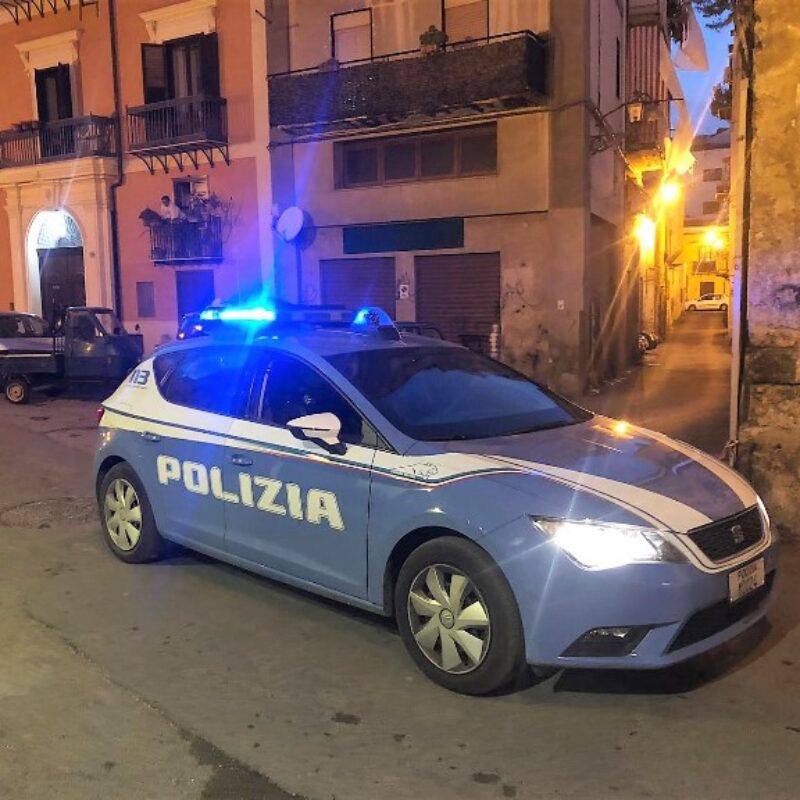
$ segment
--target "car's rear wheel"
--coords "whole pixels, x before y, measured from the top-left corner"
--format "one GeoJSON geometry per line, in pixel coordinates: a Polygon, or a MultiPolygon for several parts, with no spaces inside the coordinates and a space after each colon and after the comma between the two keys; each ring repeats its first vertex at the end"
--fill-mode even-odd
{"type": "Polygon", "coordinates": [[[104,537],[111,551],[119,558],[128,563],[144,563],[158,559],[164,552],[166,543],[157,530],[152,510],[146,493],[138,477],[128,464],[120,463],[111,468],[102,481],[98,495],[99,508],[104,537]]]}
{"type": "Polygon", "coordinates": [[[407,649],[419,668],[433,681],[453,691],[474,695],[489,694],[503,689],[522,673],[525,666],[523,633],[515,598],[502,571],[484,551],[467,540],[447,536],[429,541],[413,551],[401,568],[395,589],[395,607],[398,626],[407,649]]]}
{"type": "Polygon", "coordinates": [[[727,311],[728,307],[729,306],[725,303],[722,303],[719,308],[720,308],[720,311],[727,311]]]}
{"type": "Polygon", "coordinates": [[[25,404],[31,401],[31,384],[23,377],[11,377],[6,382],[4,391],[7,400],[13,404],[25,404]]]}

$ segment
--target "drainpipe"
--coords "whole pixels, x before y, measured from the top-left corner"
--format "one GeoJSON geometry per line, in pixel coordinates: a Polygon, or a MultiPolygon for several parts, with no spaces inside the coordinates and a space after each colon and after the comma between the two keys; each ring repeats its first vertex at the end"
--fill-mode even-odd
{"type": "Polygon", "coordinates": [[[118,317],[123,320],[123,299],[121,273],[117,192],[125,183],[123,144],[122,130],[123,118],[119,70],[116,0],[108,0],[109,25],[112,75],[116,123],[114,130],[117,167],[117,178],[109,188],[109,207],[112,247],[112,260],[114,299],[115,309],[118,317]]]}

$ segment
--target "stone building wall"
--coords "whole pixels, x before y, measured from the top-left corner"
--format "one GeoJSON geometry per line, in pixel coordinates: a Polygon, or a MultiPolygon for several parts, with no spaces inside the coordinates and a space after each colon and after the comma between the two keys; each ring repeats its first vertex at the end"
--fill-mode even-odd
{"type": "MultiPolygon", "coordinates": [[[[754,482],[784,537],[798,538],[798,492],[800,488],[800,191],[800,81],[796,67],[800,58],[800,0],[756,0],[756,46],[753,76],[754,101],[753,105],[749,216],[749,247],[745,254],[745,324],[747,333],[740,413],[739,466],[754,482]]],[[[748,203],[745,197],[744,222],[748,223],[748,203]]],[[[746,146],[739,137],[736,146],[746,146]]]]}

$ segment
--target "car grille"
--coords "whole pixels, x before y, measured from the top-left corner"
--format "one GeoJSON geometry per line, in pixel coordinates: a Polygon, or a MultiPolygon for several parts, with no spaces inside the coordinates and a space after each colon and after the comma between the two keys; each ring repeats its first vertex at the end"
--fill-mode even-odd
{"type": "Polygon", "coordinates": [[[762,539],[764,534],[761,515],[757,507],[754,507],[737,515],[690,531],[687,535],[691,540],[711,561],[718,562],[724,561],[758,544],[762,539]]]}
{"type": "Polygon", "coordinates": [[[690,618],[670,645],[667,652],[672,652],[691,645],[713,636],[723,631],[757,610],[770,594],[776,573],[772,571],[766,577],[765,584],[735,604],[731,604],[727,599],[698,611],[690,618]]]}

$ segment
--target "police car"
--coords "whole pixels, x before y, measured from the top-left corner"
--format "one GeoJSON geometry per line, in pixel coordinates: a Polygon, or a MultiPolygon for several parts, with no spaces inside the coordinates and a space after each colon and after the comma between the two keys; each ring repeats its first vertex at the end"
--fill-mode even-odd
{"type": "Polygon", "coordinates": [[[745,480],[713,458],[668,437],[586,412],[501,364],[456,345],[399,332],[380,310],[362,310],[349,327],[340,322],[283,323],[271,309],[229,309],[212,313],[238,331],[234,336],[215,334],[164,347],[138,367],[103,406],[95,485],[104,535],[114,555],[133,564],[159,558],[168,540],[277,580],[384,615],[394,615],[409,654],[424,673],[446,688],[475,695],[495,691],[515,680],[525,667],[660,668],[702,653],[739,634],[764,615],[777,569],[777,544],[762,502],[745,480]]]}

